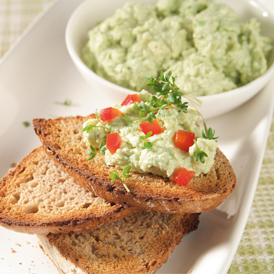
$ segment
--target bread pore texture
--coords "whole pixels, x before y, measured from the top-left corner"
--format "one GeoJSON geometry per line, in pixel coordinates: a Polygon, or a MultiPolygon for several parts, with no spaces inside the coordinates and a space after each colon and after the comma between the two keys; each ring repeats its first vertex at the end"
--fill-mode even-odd
{"type": "Polygon", "coordinates": [[[61,273],[72,274],[72,273],[87,274],[107,274],[154,273],[165,263],[173,251],[176,245],[180,243],[183,235],[197,229],[199,221],[199,214],[166,214],[152,211],[150,212],[141,212],[135,213],[128,217],[118,220],[96,230],[77,235],[69,234],[50,234],[46,236],[38,236],[38,241],[40,246],[53,262],[61,273]]]}
{"type": "Polygon", "coordinates": [[[97,196],[92,192],[85,189],[74,182],[72,177],[65,171],[61,165],[56,165],[52,159],[45,152],[42,146],[33,151],[28,155],[0,181],[0,225],[6,228],[19,232],[33,234],[66,233],[70,232],[77,233],[94,229],[120,218],[123,218],[139,210],[135,208],[126,208],[108,202],[102,198],[97,196]]]}

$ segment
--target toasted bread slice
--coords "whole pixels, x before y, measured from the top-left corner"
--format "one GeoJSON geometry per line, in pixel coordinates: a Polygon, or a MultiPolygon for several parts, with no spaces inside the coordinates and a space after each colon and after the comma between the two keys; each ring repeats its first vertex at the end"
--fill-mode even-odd
{"type": "Polygon", "coordinates": [[[38,241],[40,246],[53,262],[61,273],[98,274],[105,274],[154,273],[165,263],[177,244],[179,244],[184,234],[188,233],[197,228],[199,221],[199,214],[166,214],[150,211],[152,212],[141,212],[135,213],[127,218],[118,220],[96,230],[78,235],[66,234],[50,234],[46,236],[38,236],[38,241]]]}
{"type": "Polygon", "coordinates": [[[137,208],[124,208],[118,205],[114,205],[95,195],[91,192],[74,183],[72,177],[65,172],[61,166],[57,166],[45,152],[42,146],[33,151],[26,157],[0,181],[0,225],[18,232],[33,234],[64,233],[72,232],[79,233],[100,227],[114,220],[128,216],[137,211],[137,208]]]}
{"type": "Polygon", "coordinates": [[[93,160],[87,162],[87,157],[86,152],[88,148],[83,138],[82,129],[83,123],[90,118],[94,118],[94,114],[86,117],[79,116],[70,118],[47,119],[34,119],[33,123],[36,134],[38,135],[48,154],[54,159],[63,165],[66,169],[75,179],[75,181],[85,188],[95,193],[99,196],[111,202],[137,207],[146,211],[153,210],[166,213],[191,213],[207,211],[216,207],[222,203],[231,193],[234,189],[236,184],[236,177],[232,168],[228,160],[218,148],[217,150],[214,164],[211,169],[206,175],[202,174],[193,178],[186,187],[178,185],[170,179],[146,173],[131,172],[132,177],[125,179],[126,184],[130,190],[128,193],[120,181],[110,182],[109,174],[113,172],[116,168],[105,164],[103,155],[98,153],[93,160]]]}

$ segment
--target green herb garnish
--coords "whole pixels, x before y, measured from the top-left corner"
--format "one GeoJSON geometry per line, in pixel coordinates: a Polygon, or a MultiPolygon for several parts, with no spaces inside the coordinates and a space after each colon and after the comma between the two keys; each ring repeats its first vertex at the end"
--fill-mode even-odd
{"type": "Polygon", "coordinates": [[[124,117],[123,115],[123,119],[127,122],[132,124],[133,122],[133,120],[128,117],[125,113],[123,113],[124,117]]]}
{"type": "Polygon", "coordinates": [[[82,130],[82,132],[87,132],[87,133],[91,131],[92,129],[96,127],[98,128],[102,127],[100,128],[107,128],[103,125],[98,125],[100,126],[96,125],[93,125],[92,124],[85,126],[82,130]]]}
{"type": "Polygon", "coordinates": [[[103,143],[100,143],[99,148],[99,150],[96,150],[91,144],[90,146],[90,150],[89,150],[86,152],[88,156],[89,155],[91,156],[86,160],[92,160],[97,154],[97,153],[101,152],[104,156],[105,154],[105,152],[107,148],[106,147],[103,143]]]}
{"type": "Polygon", "coordinates": [[[203,151],[200,150],[196,152],[196,155],[195,160],[197,161],[201,161],[203,164],[205,161],[205,157],[208,157],[208,155],[203,151]]]}
{"type": "Polygon", "coordinates": [[[96,119],[99,120],[100,120],[100,117],[98,113],[98,109],[96,109],[95,114],[96,119]]]}
{"type": "Polygon", "coordinates": [[[204,163],[205,161],[205,157],[209,157],[208,156],[204,151],[200,150],[200,149],[196,141],[194,141],[197,149],[195,153],[194,152],[196,162],[197,161],[201,161],[201,163],[204,163]]]}
{"type": "Polygon", "coordinates": [[[152,135],[152,131],[148,132],[145,136],[143,136],[138,137],[142,140],[144,140],[148,138],[152,135]]]}
{"type": "Polygon", "coordinates": [[[83,128],[82,132],[87,132],[87,133],[96,126],[89,124],[91,125],[87,125],[87,126],[83,128]]]}
{"type": "Polygon", "coordinates": [[[66,100],[65,100],[63,104],[66,106],[70,106],[72,103],[72,101],[68,99],[66,100]]]}
{"type": "Polygon", "coordinates": [[[146,103],[142,101],[141,103],[134,103],[134,108],[139,111],[139,119],[145,118],[148,122],[153,123],[153,120],[156,119],[156,113],[164,117],[165,115],[164,110],[172,108],[178,109],[180,111],[187,112],[188,108],[188,102],[182,102],[182,97],[186,98],[195,105],[201,106],[201,101],[193,96],[189,93],[185,93],[180,91],[179,87],[175,84],[176,77],[172,77],[172,71],[170,71],[165,74],[161,72],[159,79],[151,77],[145,77],[147,82],[146,86],[147,86],[154,90],[158,94],[156,95],[147,96],[146,103]]]}
{"type": "MultiPolygon", "coordinates": [[[[183,92],[175,83],[177,76],[173,77],[172,75],[172,71],[168,71],[167,73],[161,72],[159,78],[145,77],[147,83],[146,85],[157,93],[154,95],[149,95],[146,100],[139,103],[135,102],[134,107],[139,113],[139,119],[134,121],[125,114],[123,118],[127,123],[131,124],[131,132],[133,133],[141,122],[147,121],[152,124],[155,119],[159,116],[165,117],[165,109],[175,109],[180,112],[188,112],[200,116],[203,123],[204,129],[202,132],[202,137],[211,140],[211,139],[215,140],[219,138],[214,136],[216,131],[211,128],[207,128],[205,120],[200,112],[195,108],[202,105],[202,103],[199,99],[192,95],[195,91],[191,92],[183,92]],[[182,102],[183,97],[189,101],[189,102],[182,102]],[[190,102],[194,106],[192,107],[188,107],[190,102]]],[[[195,141],[197,149],[194,155],[196,161],[200,161],[204,164],[205,158],[209,156],[203,151],[202,152],[195,141]]],[[[90,155],[89,160],[94,158],[97,153],[102,151],[103,155],[107,147],[100,144],[99,150],[97,150],[92,146],[90,146],[91,151],[87,151],[88,155],[90,155]]],[[[150,132],[144,136],[140,136],[139,138],[144,141],[144,148],[150,150],[152,149],[153,144],[147,140],[153,134],[150,132]]],[[[97,126],[92,125],[88,125],[83,130],[83,132],[88,132],[97,126]]],[[[94,115],[99,122],[100,119],[97,108],[94,115]]],[[[115,179],[122,181],[122,180],[119,176],[115,179]]],[[[111,173],[118,175],[117,170],[116,173],[111,173]]]]}
{"type": "MultiPolygon", "coordinates": [[[[110,177],[108,178],[112,178],[111,183],[115,181],[115,180],[119,180],[124,186],[127,191],[127,192],[131,192],[130,191],[125,183],[123,179],[121,179],[119,175],[117,170],[116,170],[108,176],[110,177]]],[[[128,174],[126,174],[130,171],[131,167],[132,166],[127,166],[123,169],[122,173],[122,177],[125,178],[129,178],[133,176],[128,174]]]]}
{"type": "MultiPolygon", "coordinates": [[[[150,142],[145,141],[144,144],[144,148],[148,149],[149,150],[153,149],[152,148],[152,143],[150,142]]],[[[145,136],[140,136],[139,139],[144,140],[148,139],[152,134],[152,131],[148,132],[145,136]]]]}
{"type": "Polygon", "coordinates": [[[55,102],[55,104],[63,105],[67,106],[71,106],[72,102],[71,100],[67,99],[63,102],[55,102]]]}
{"type": "Polygon", "coordinates": [[[219,138],[220,137],[214,137],[215,133],[215,129],[214,131],[211,127],[207,129],[206,135],[203,129],[202,134],[202,136],[203,138],[211,140],[211,139],[215,140],[219,138]]]}
{"type": "Polygon", "coordinates": [[[24,121],[23,124],[25,127],[29,127],[30,126],[30,122],[26,121],[24,121]]]}
{"type": "MultiPolygon", "coordinates": [[[[181,91],[175,83],[177,76],[173,77],[172,75],[172,71],[169,71],[165,74],[161,71],[159,79],[151,77],[144,77],[147,81],[147,86],[151,88],[157,93],[157,97],[155,96],[149,97],[147,100],[148,104],[147,107],[142,106],[134,107],[140,111],[140,118],[145,112],[147,116],[147,120],[152,123],[155,118],[155,110],[156,108],[160,116],[164,116],[164,109],[169,108],[176,108],[180,111],[192,113],[201,117],[203,123],[204,129],[202,132],[202,137],[211,140],[211,139],[215,140],[219,138],[214,136],[216,131],[211,128],[207,128],[205,120],[201,113],[196,109],[196,106],[201,106],[202,102],[197,98],[192,95],[195,91],[187,93],[181,91]],[[193,108],[188,108],[188,102],[182,102],[183,97],[193,104],[193,108]]],[[[209,156],[203,151],[201,151],[196,143],[197,147],[197,151],[195,157],[196,161],[201,161],[203,164],[205,161],[205,157],[209,156]]]]}
{"type": "Polygon", "coordinates": [[[188,106],[187,102],[182,103],[182,97],[185,97],[189,101],[195,106],[197,105],[200,106],[202,105],[202,102],[197,98],[191,95],[191,93],[183,93],[175,83],[177,76],[173,77],[172,75],[172,71],[168,71],[167,73],[161,72],[158,80],[152,77],[144,77],[147,81],[147,86],[151,88],[159,94],[156,95],[161,97],[160,99],[155,96],[152,96],[152,100],[155,102],[156,106],[163,108],[167,107],[171,104],[174,107],[179,109],[186,112],[188,106]]]}
{"type": "Polygon", "coordinates": [[[144,148],[150,150],[152,149],[152,142],[144,142],[144,148]]]}
{"type": "Polygon", "coordinates": [[[105,155],[105,151],[107,150],[106,145],[105,145],[102,143],[100,143],[99,147],[99,151],[104,155],[105,155]]]}

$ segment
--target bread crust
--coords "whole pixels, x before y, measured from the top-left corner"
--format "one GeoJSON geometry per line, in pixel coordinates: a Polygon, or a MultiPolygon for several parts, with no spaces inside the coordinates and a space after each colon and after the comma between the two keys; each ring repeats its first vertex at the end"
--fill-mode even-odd
{"type": "MultiPolygon", "coordinates": [[[[111,202],[118,203],[124,206],[131,206],[139,208],[146,211],[153,210],[166,213],[191,213],[207,211],[215,208],[227,199],[234,189],[236,185],[236,176],[228,160],[221,151],[217,148],[214,164],[209,172],[193,178],[187,187],[180,186],[171,180],[147,173],[129,172],[133,176],[124,180],[130,190],[129,194],[118,180],[110,184],[109,174],[117,168],[105,164],[103,155],[98,153],[93,160],[87,162],[86,151],[88,148],[83,139],[82,130],[82,126],[85,121],[95,116],[93,114],[87,117],[77,116],[70,119],[65,118],[51,119],[33,119],[34,130],[39,137],[48,154],[57,162],[63,165],[69,174],[75,178],[77,183],[90,191],[94,191],[97,195],[111,202]]],[[[121,174],[121,170],[117,172],[121,174]]]]}
{"type": "MultiPolygon", "coordinates": [[[[85,208],[81,208],[81,204],[75,209],[69,209],[58,214],[52,212],[47,212],[37,204],[37,199],[32,201],[28,201],[26,196],[33,191],[32,187],[37,187],[43,183],[34,178],[38,173],[42,178],[45,176],[41,167],[37,163],[44,161],[46,165],[50,165],[53,161],[45,152],[42,146],[31,152],[29,155],[22,159],[18,165],[7,173],[0,181],[0,225],[6,228],[14,231],[23,233],[44,235],[50,233],[67,233],[71,232],[77,234],[97,228],[117,219],[126,217],[139,210],[132,207],[128,208],[106,202],[102,205],[98,205],[94,204],[85,208]],[[24,190],[27,203],[21,202],[24,190]]],[[[61,187],[59,180],[64,179],[61,175],[58,177],[57,172],[54,175],[50,176],[51,182],[48,183],[60,189],[61,187]]],[[[88,202],[93,202],[96,197],[91,199],[89,192],[88,195],[82,194],[83,205],[88,202]]],[[[74,187],[73,180],[69,181],[68,175],[66,187],[74,187]]],[[[60,172],[60,168],[52,165],[50,172],[56,171],[60,172]]],[[[44,193],[38,191],[36,198],[41,199],[44,193]]],[[[68,200],[74,198],[68,195],[62,198],[68,200]]],[[[58,207],[55,211],[58,213],[58,207]]],[[[56,197],[60,194],[56,193],[56,197]]]]}

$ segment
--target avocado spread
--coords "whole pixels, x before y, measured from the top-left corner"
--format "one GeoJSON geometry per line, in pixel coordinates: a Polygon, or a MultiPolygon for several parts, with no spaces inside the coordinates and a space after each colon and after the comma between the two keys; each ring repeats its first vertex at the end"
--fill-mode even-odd
{"type": "Polygon", "coordinates": [[[88,41],[82,50],[82,59],[89,68],[102,77],[121,86],[138,91],[143,89],[145,82],[144,76],[149,75],[157,78],[161,71],[167,71],[172,70],[173,74],[178,76],[177,85],[186,92],[197,90],[196,96],[215,94],[234,89],[248,83],[263,74],[267,69],[267,56],[272,47],[270,39],[260,35],[260,24],[255,18],[243,23],[239,23],[237,14],[229,7],[222,3],[216,3],[212,0],[160,0],[155,4],[145,5],[128,3],[122,8],[117,10],[113,16],[106,19],[88,32],[88,41]]]}
{"type": "MultiPolygon", "coordinates": [[[[99,148],[102,143],[108,145],[107,136],[113,133],[118,134],[121,139],[121,143],[113,154],[110,149],[105,149],[105,161],[107,165],[113,165],[122,168],[130,165],[132,170],[141,173],[148,172],[165,177],[169,177],[177,170],[182,167],[189,171],[195,172],[195,177],[201,173],[207,173],[213,164],[217,146],[216,140],[210,139],[202,138],[202,129],[196,122],[201,118],[197,115],[188,111],[183,111],[175,107],[163,107],[164,113],[156,112],[155,117],[158,126],[161,130],[153,135],[149,136],[144,133],[142,126],[143,118],[140,118],[140,113],[137,106],[143,105],[148,105],[147,99],[150,94],[144,90],[137,95],[140,97],[140,102],[135,104],[120,105],[116,105],[109,109],[122,113],[110,121],[102,121],[102,116],[87,121],[83,124],[84,129],[91,128],[83,131],[84,137],[87,144],[95,148],[99,148]],[[178,131],[193,134],[193,144],[188,144],[189,148],[185,151],[175,146],[174,136],[178,131]],[[207,155],[202,162],[197,159],[197,150],[202,151],[207,155]]],[[[151,128],[153,124],[149,123],[147,127],[151,128]]],[[[152,128],[152,132],[156,131],[152,128]]]]}

